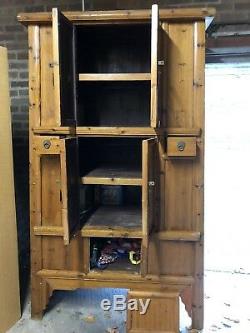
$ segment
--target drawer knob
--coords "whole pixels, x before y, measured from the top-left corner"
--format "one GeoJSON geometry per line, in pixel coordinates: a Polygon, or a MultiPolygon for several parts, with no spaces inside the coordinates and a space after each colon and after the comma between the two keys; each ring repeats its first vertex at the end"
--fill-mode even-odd
{"type": "Polygon", "coordinates": [[[49,149],[51,146],[51,142],[49,140],[45,140],[44,142],[43,140],[43,145],[45,149],[49,149]]]}
{"type": "Polygon", "coordinates": [[[185,147],[185,145],[186,145],[184,141],[181,141],[177,143],[177,148],[180,152],[184,151],[185,147]]]}

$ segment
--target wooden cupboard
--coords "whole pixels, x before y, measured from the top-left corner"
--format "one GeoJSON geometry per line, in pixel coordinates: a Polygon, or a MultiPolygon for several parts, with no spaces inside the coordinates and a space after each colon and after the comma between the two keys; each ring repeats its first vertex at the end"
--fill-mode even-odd
{"type": "Polygon", "coordinates": [[[25,13],[18,16],[19,21],[28,26],[29,45],[30,141],[30,189],[32,280],[32,316],[40,317],[53,291],[57,289],[67,290],[92,287],[117,287],[130,289],[129,295],[151,295],[154,301],[145,321],[133,314],[129,314],[128,332],[178,332],[178,320],[179,296],[183,300],[192,318],[193,328],[201,330],[203,323],[203,254],[204,239],[203,206],[204,178],[204,89],[205,29],[214,14],[213,9],[166,9],[158,11],[158,5],[153,5],[152,10],[143,10],[96,12],[66,12],[62,14],[56,8],[50,13],[25,13]],[[118,243],[131,248],[135,247],[139,258],[136,265],[126,252],[103,270],[93,264],[93,254],[96,250],[99,256],[107,246],[115,247],[118,243]],[[171,318],[169,326],[164,318],[155,318],[159,307],[165,307],[171,318]]]}

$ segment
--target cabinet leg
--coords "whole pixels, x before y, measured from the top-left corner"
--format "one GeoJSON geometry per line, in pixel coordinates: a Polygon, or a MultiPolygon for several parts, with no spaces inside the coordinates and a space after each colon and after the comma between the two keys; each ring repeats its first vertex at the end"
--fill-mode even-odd
{"type": "Polygon", "coordinates": [[[195,257],[196,255],[195,264],[195,282],[193,286],[192,305],[192,328],[198,330],[198,331],[203,329],[204,323],[204,273],[203,275],[204,269],[204,265],[203,261],[204,255],[204,250],[203,241],[200,241],[202,242],[196,244],[195,251],[195,257]]]}
{"type": "Polygon", "coordinates": [[[197,281],[193,289],[193,295],[192,314],[192,327],[194,331],[194,333],[196,329],[198,332],[203,329],[204,321],[204,316],[203,297],[204,290],[203,287],[203,279],[201,279],[197,284],[197,281]]]}
{"type": "Polygon", "coordinates": [[[31,286],[31,318],[34,319],[40,320],[43,318],[43,314],[49,301],[49,299],[52,293],[52,291],[49,286],[47,282],[40,278],[36,277],[32,279],[31,286]]]}

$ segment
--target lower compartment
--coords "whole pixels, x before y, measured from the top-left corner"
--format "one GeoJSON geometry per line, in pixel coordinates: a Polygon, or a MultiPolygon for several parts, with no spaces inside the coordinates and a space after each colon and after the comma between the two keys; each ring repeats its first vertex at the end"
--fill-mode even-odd
{"type": "Polygon", "coordinates": [[[141,253],[141,240],[136,238],[132,239],[122,238],[101,238],[90,238],[90,259],[89,266],[91,271],[110,271],[119,272],[123,271],[130,273],[140,273],[141,253]]]}

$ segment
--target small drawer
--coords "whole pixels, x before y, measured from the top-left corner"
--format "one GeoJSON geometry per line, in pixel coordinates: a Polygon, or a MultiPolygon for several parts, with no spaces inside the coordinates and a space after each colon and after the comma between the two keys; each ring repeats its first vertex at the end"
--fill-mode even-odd
{"type": "Polygon", "coordinates": [[[196,142],[196,137],[168,137],[167,142],[167,156],[170,158],[175,158],[182,157],[191,158],[196,156],[197,155],[196,142]]]}

